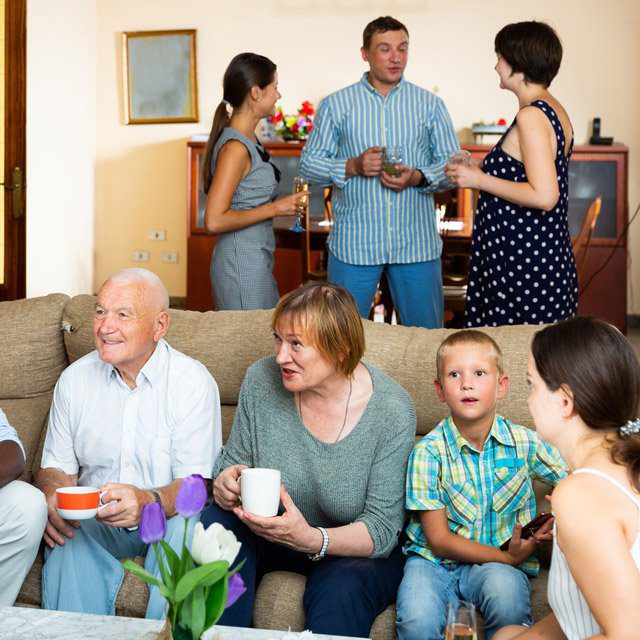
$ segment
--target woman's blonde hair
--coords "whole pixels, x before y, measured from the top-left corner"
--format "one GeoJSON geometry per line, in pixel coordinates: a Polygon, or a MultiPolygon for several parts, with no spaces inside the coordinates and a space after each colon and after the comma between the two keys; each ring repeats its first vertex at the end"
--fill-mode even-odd
{"type": "Polygon", "coordinates": [[[290,322],[295,331],[303,334],[338,371],[348,377],[353,374],[365,351],[365,342],[363,325],[352,295],[344,287],[324,282],[309,282],[281,298],[273,313],[271,327],[275,331],[277,324],[284,320],[290,322]]]}

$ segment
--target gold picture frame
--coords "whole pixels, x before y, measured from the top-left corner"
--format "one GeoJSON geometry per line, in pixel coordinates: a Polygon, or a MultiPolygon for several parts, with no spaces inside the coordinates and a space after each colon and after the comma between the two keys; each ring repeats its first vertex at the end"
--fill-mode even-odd
{"type": "Polygon", "coordinates": [[[124,99],[124,114],[126,124],[144,124],[198,122],[197,74],[196,53],[196,29],[174,30],[122,32],[122,43],[124,99]]]}

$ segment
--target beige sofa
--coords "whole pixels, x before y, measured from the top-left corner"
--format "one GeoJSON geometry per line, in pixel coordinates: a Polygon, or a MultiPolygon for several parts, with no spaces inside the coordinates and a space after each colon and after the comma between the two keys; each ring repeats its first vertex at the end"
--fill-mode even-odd
{"type": "MultiPolygon", "coordinates": [[[[39,464],[53,389],[60,374],[67,365],[93,349],[92,327],[93,297],[84,295],[70,299],[60,293],[44,297],[0,303],[0,405],[19,434],[28,456],[24,479],[30,481],[39,464]]],[[[247,367],[256,360],[273,352],[268,312],[209,312],[171,311],[171,328],[166,338],[171,345],[204,363],[217,381],[220,390],[225,440],[230,430],[240,387],[247,367]]],[[[433,388],[435,351],[448,331],[396,327],[366,322],[366,361],[384,370],[402,385],[412,397],[416,407],[419,435],[426,433],[446,415],[446,407],[437,401],[433,388]]],[[[302,630],[304,626],[301,598],[305,580],[302,576],[281,572],[266,575],[258,590],[253,626],[261,628],[302,630]]],[[[511,385],[507,397],[498,409],[515,422],[532,426],[526,407],[525,367],[528,348],[535,327],[506,327],[487,330],[502,347],[511,385]]],[[[117,600],[117,614],[143,616],[148,592],[145,585],[128,574],[117,600]]],[[[41,553],[19,594],[18,603],[40,605],[40,572],[43,558],[41,553]]],[[[390,606],[376,621],[371,631],[373,640],[395,639],[395,608],[390,606]]],[[[532,580],[534,617],[538,618],[546,612],[546,569],[538,580],[532,580]]]]}

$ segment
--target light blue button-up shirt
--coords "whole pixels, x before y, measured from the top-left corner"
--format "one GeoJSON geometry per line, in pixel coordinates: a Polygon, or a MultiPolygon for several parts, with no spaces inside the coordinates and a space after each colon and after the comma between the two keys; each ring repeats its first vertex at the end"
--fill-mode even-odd
{"type": "Polygon", "coordinates": [[[213,377],[203,365],[169,346],[164,340],[160,340],[153,353],[136,378],[136,388],[132,390],[123,381],[113,366],[100,360],[97,351],[92,352],[70,365],[62,374],[55,388],[41,466],[57,468],[70,475],[78,474],[78,485],[99,487],[106,482],[120,482],[142,488],[162,487],[181,477],[196,473],[211,479],[214,462],[221,449],[221,421],[219,391],[213,377]]]}
{"type": "Polygon", "coordinates": [[[432,193],[452,188],[442,171],[448,158],[458,152],[460,148],[451,120],[443,101],[434,94],[402,79],[385,97],[371,86],[366,72],[360,81],[328,96],[320,102],[312,132],[302,154],[300,170],[313,185],[334,186],[332,200],[334,223],[328,242],[332,254],[341,261],[357,265],[421,262],[440,258],[442,243],[439,235],[432,193]],[[402,146],[403,164],[421,171],[430,184],[425,188],[411,187],[399,192],[384,188],[377,177],[355,176],[347,180],[345,174],[347,159],[358,156],[370,146],[402,146]]]}

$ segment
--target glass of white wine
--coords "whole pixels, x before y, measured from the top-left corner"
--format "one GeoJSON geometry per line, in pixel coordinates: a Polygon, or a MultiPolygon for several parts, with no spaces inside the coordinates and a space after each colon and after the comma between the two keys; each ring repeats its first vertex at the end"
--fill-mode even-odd
{"type": "Polygon", "coordinates": [[[382,148],[382,170],[388,175],[392,177],[400,177],[400,170],[396,169],[396,165],[401,165],[403,161],[402,151],[402,147],[398,146],[387,146],[382,148]]]}
{"type": "MultiPolygon", "coordinates": [[[[294,181],[294,186],[293,193],[299,193],[303,191],[308,191],[308,181],[305,177],[299,176],[295,176],[294,181]]],[[[305,231],[305,228],[301,225],[300,218],[299,214],[296,219],[296,222],[293,227],[290,228],[290,230],[297,233],[301,233],[305,231]]],[[[301,200],[305,207],[308,207],[309,201],[308,196],[304,196],[301,200]]]]}
{"type": "Polygon", "coordinates": [[[475,605],[471,603],[463,601],[453,602],[449,601],[447,607],[447,618],[445,636],[445,640],[477,640],[477,631],[476,622],[475,605]]]}
{"type": "Polygon", "coordinates": [[[467,150],[461,150],[447,160],[451,164],[460,164],[466,166],[471,166],[471,153],[467,150]]]}

